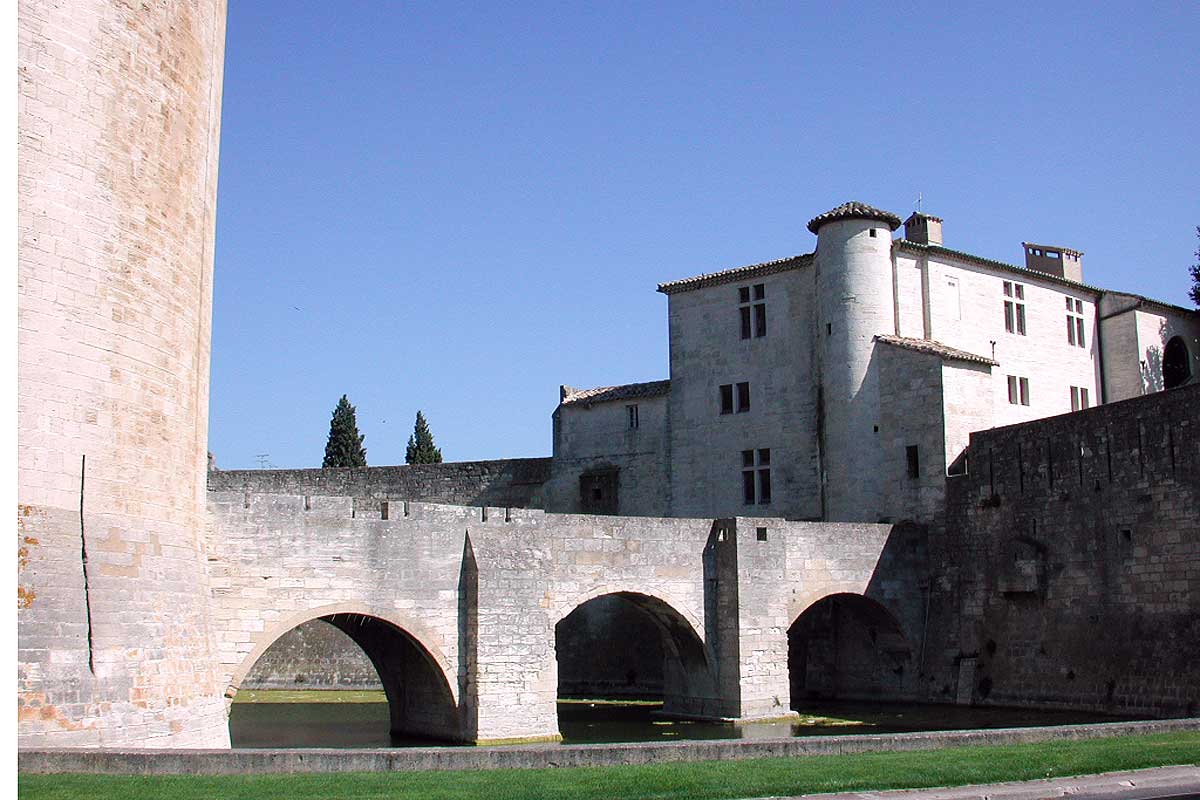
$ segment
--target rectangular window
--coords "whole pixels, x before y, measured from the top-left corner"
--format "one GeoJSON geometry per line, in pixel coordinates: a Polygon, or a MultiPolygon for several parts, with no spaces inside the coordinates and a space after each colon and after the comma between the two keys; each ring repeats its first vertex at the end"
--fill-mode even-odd
{"type": "Polygon", "coordinates": [[[720,414],[732,414],[734,409],[733,402],[733,384],[719,385],[720,414]]]}
{"type": "Polygon", "coordinates": [[[1082,410],[1089,408],[1089,396],[1087,388],[1080,388],[1080,405],[1082,410]]]}
{"type": "Polygon", "coordinates": [[[1080,410],[1079,387],[1072,386],[1070,388],[1071,408],[1072,412],[1080,410]]]}
{"type": "Polygon", "coordinates": [[[1084,326],[1084,320],[1082,316],[1082,301],[1067,296],[1066,301],[1067,314],[1066,318],[1067,328],[1067,340],[1070,345],[1081,347],[1085,347],[1084,326]]]}
{"type": "Polygon", "coordinates": [[[1030,398],[1029,383],[1027,378],[1023,377],[1009,375],[1007,378],[1008,400],[1010,404],[1030,405],[1030,398]]]}
{"type": "Polygon", "coordinates": [[[763,449],[742,451],[742,476],[743,502],[747,505],[763,505],[771,503],[772,491],[770,468],[770,449],[763,449]]]}
{"type": "Polygon", "coordinates": [[[737,400],[736,411],[739,413],[748,412],[750,408],[750,391],[748,382],[743,382],[736,385],[737,393],[737,400]]]}
{"type": "Polygon", "coordinates": [[[1077,411],[1089,408],[1089,397],[1087,388],[1070,386],[1071,400],[1071,407],[1072,411],[1077,411]]]}
{"type": "Polygon", "coordinates": [[[626,405],[628,417],[628,427],[631,429],[637,429],[639,426],[639,416],[638,405],[634,404],[626,405]]]}
{"type": "Polygon", "coordinates": [[[765,284],[757,284],[752,287],[740,287],[738,296],[740,308],[740,330],[742,339],[766,337],[766,309],[765,302],[759,302],[765,300],[765,284]],[[752,297],[754,302],[750,306],[752,297]]]}
{"type": "Polygon", "coordinates": [[[910,479],[919,478],[919,454],[917,445],[906,446],[907,474],[910,479]]]}
{"type": "Polygon", "coordinates": [[[1026,316],[1024,300],[1024,288],[1023,284],[1003,281],[1003,293],[1006,298],[1013,298],[1004,302],[1004,312],[1005,330],[1010,333],[1015,333],[1021,335],[1026,335],[1026,316]]]}
{"type": "Polygon", "coordinates": [[[743,501],[745,505],[751,505],[755,504],[755,475],[753,470],[747,470],[742,472],[743,488],[743,501]]]}

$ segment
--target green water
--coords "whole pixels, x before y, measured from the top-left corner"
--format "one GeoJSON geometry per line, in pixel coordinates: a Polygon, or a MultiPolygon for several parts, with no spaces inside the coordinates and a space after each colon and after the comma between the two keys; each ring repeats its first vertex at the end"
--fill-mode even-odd
{"type": "MultiPolygon", "coordinates": [[[[657,741],[888,733],[893,732],[1037,726],[1114,721],[1115,717],[1079,712],[846,702],[811,704],[801,709],[799,723],[770,723],[734,726],[730,724],[663,719],[658,713],[658,705],[569,702],[559,703],[559,725],[565,743],[657,741]]],[[[230,720],[231,737],[234,748],[268,747],[285,748],[315,747],[362,748],[437,744],[425,739],[397,739],[390,736],[388,708],[385,702],[293,702],[238,702],[233,705],[230,720]]]]}

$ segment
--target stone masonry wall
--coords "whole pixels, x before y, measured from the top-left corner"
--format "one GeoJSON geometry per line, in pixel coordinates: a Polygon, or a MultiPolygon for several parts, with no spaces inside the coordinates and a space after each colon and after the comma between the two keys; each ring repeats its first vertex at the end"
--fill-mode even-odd
{"type": "Polygon", "coordinates": [[[314,620],[302,624],[281,636],[256,662],[241,686],[247,689],[382,689],[378,674],[365,653],[350,636],[322,620],[314,620]]]}
{"type": "Polygon", "coordinates": [[[232,696],[258,660],[286,632],[317,617],[332,621],[367,651],[386,656],[398,646],[379,637],[397,631],[422,654],[403,665],[422,681],[416,691],[406,691],[401,676],[380,673],[392,705],[394,729],[417,722],[445,737],[479,741],[556,736],[559,681],[555,629],[572,611],[595,598],[616,594],[646,614],[660,633],[664,653],[663,688],[668,712],[743,718],[788,714],[787,629],[802,610],[830,592],[860,593],[887,605],[911,638],[921,592],[912,590],[912,549],[892,526],[788,522],[776,519],[705,520],[546,514],[537,510],[389,503],[388,515],[359,513],[352,498],[234,492],[209,492],[213,523],[209,557],[220,670],[232,696]]]}
{"type": "Polygon", "coordinates": [[[226,712],[216,678],[204,556],[206,452],[214,231],[226,8],[224,0],[125,4],[101,0],[22,0],[17,4],[18,212],[17,293],[18,741],[21,746],[227,747],[226,712]]]}
{"type": "Polygon", "coordinates": [[[352,497],[362,501],[387,499],[420,501],[468,506],[492,506],[522,508],[542,508],[542,485],[549,479],[551,458],[527,458],[469,462],[451,462],[440,464],[324,469],[272,470],[211,470],[208,474],[209,492],[241,491],[255,493],[352,497]]]}
{"type": "Polygon", "coordinates": [[[1064,706],[1133,713],[1195,714],[1200,692],[1200,386],[1190,386],[1042,420],[972,434],[969,475],[949,479],[946,528],[933,544],[934,585],[927,664],[930,696],[975,703],[1064,706]]]}

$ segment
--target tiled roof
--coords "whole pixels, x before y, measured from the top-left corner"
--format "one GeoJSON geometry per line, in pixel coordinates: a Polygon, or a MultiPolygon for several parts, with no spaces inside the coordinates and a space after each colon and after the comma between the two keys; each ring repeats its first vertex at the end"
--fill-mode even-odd
{"type": "Polygon", "coordinates": [[[1038,278],[1074,288],[1086,290],[1098,295],[1106,290],[1050,274],[1003,262],[951,249],[938,245],[928,245],[910,241],[905,239],[894,240],[894,246],[902,249],[919,252],[924,252],[957,258],[984,266],[991,267],[1025,276],[1038,278]]]}
{"type": "Polygon", "coordinates": [[[873,340],[914,351],[938,356],[944,359],[964,361],[992,366],[998,366],[999,362],[993,359],[953,348],[937,342],[928,340],[887,335],[876,335],[873,340]]]}
{"type": "Polygon", "coordinates": [[[1136,298],[1140,303],[1179,313],[1196,315],[1197,311],[1151,298],[1126,292],[1117,292],[1074,281],[1054,275],[936,245],[928,245],[897,238],[893,243],[895,247],[915,252],[924,252],[961,259],[973,263],[1020,275],[1027,279],[1032,278],[1040,279],[1061,285],[1090,292],[1097,296],[1118,294],[1136,298]]]}
{"type": "Polygon", "coordinates": [[[579,389],[565,385],[560,386],[560,401],[561,405],[580,404],[590,405],[596,403],[630,399],[654,397],[666,395],[670,388],[670,379],[649,382],[584,389],[579,389]]]}
{"type": "Polygon", "coordinates": [[[812,233],[816,234],[820,226],[827,222],[846,219],[860,219],[877,220],[887,223],[893,232],[901,226],[901,220],[897,215],[857,201],[849,201],[810,220],[807,226],[812,233]]]}
{"type": "Polygon", "coordinates": [[[813,254],[809,253],[756,264],[748,265],[659,284],[657,290],[665,294],[670,294],[732,282],[747,280],[805,266],[811,263],[813,254]]]}

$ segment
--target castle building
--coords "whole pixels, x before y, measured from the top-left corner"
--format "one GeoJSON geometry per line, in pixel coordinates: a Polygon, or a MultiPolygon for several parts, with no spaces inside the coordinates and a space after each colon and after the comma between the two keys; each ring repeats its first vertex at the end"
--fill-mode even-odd
{"type": "Polygon", "coordinates": [[[917,211],[904,222],[903,238],[892,238],[901,225],[898,215],[852,201],[815,217],[807,224],[818,243],[811,253],[663,283],[657,289],[668,297],[670,380],[582,390],[563,385],[554,417],[552,476],[545,489],[548,511],[687,517],[759,516],[838,521],[931,520],[939,517],[947,476],[971,469],[964,455],[970,432],[1071,412],[1193,382],[1200,371],[1200,313],[1136,295],[1102,289],[1083,283],[1081,252],[1063,247],[1023,242],[1024,267],[949,249],[943,243],[943,220],[917,211]]]}

